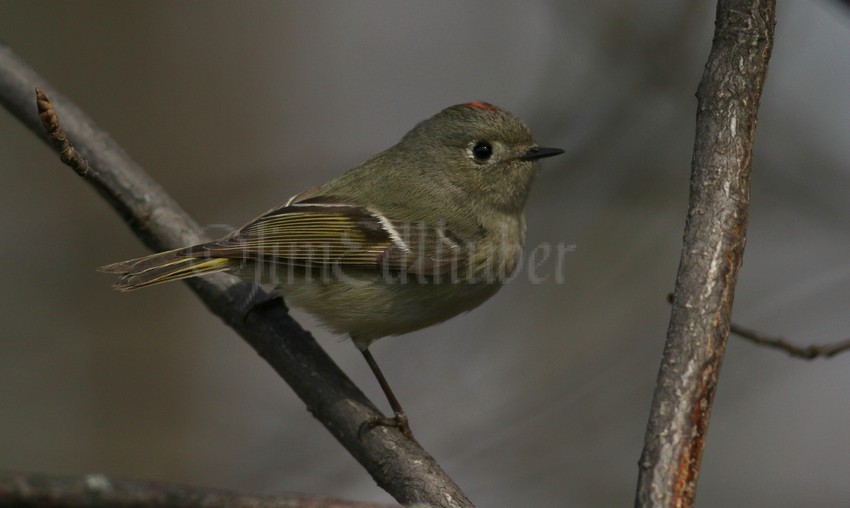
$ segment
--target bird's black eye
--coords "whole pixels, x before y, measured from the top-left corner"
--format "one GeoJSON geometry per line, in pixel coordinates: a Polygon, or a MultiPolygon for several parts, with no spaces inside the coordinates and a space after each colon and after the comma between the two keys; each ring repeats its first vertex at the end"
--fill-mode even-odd
{"type": "Polygon", "coordinates": [[[472,149],[472,154],[476,161],[483,162],[489,160],[493,154],[492,144],[483,141],[477,143],[472,149]]]}

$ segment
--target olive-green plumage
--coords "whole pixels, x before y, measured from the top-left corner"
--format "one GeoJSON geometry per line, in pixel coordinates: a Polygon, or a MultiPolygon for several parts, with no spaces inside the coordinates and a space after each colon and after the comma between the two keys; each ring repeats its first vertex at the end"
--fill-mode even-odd
{"type": "MultiPolygon", "coordinates": [[[[121,274],[115,288],[124,291],[224,270],[249,280],[275,284],[289,304],[308,310],[335,332],[349,335],[382,379],[367,349],[371,342],[385,336],[406,333],[442,321],[475,307],[494,294],[515,268],[525,239],[524,207],[539,159],[563,153],[558,149],[536,147],[528,128],[515,116],[488,103],[473,102],[450,107],[413,127],[398,143],[320,187],[302,193],[219,240],[105,266],[102,271],[121,274]]],[[[400,407],[388,391],[387,395],[399,419],[400,407]]]]}
{"type": "Polygon", "coordinates": [[[475,307],[494,294],[502,282],[514,269],[525,238],[524,207],[539,158],[559,154],[561,150],[537,148],[527,127],[512,114],[483,102],[453,106],[416,125],[401,141],[322,186],[299,195],[220,240],[102,267],[103,271],[122,274],[115,288],[124,291],[218,271],[229,271],[247,279],[277,284],[289,303],[312,312],[337,333],[349,334],[361,350],[380,337],[409,332],[441,321],[475,307]]]}

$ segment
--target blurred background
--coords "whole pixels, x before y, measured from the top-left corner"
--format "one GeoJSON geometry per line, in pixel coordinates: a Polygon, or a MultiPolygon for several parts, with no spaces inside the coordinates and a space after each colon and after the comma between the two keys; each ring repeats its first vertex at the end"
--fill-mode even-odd
{"type": "MultiPolygon", "coordinates": [[[[684,222],[696,103],[694,95],[711,43],[715,2],[610,1],[428,2],[0,2],[0,37],[106,130],[195,218],[217,235],[395,143],[412,125],[453,103],[487,100],[514,112],[529,124],[540,144],[565,148],[567,155],[545,161],[528,206],[529,250],[542,242],[576,246],[558,266],[550,259],[536,272],[549,278],[535,285],[524,272],[483,307],[434,328],[376,343],[373,351],[408,413],[417,437],[480,507],[631,506],[648,412],[669,316],[665,295],[673,288],[684,222]]],[[[302,492],[380,501],[391,501],[260,358],[179,283],[118,295],[97,266],[147,253],[112,210],[12,116],[0,110],[0,234],[0,323],[0,469],[64,474],[101,473],[263,493],[302,492]]],[[[807,344],[836,341],[850,336],[850,93],[850,10],[837,1],[780,1],[776,42],[762,102],[754,162],[749,240],[735,302],[734,321],[807,344]]],[[[850,500],[850,354],[808,363],[730,338],[700,476],[698,500],[702,506],[838,506],[850,500]]],[[[383,408],[386,401],[356,348],[297,314],[345,371],[383,408]]]]}

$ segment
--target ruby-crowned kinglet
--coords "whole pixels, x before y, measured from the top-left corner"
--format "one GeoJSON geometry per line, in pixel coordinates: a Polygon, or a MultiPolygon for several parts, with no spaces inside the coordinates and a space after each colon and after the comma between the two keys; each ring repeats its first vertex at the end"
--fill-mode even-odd
{"type": "Polygon", "coordinates": [[[404,413],[367,348],[373,341],[386,336],[403,334],[440,322],[474,308],[493,295],[516,267],[525,238],[524,206],[540,159],[561,154],[564,150],[537,147],[527,126],[512,114],[487,103],[473,102],[450,107],[415,126],[400,142],[318,188],[305,191],[219,240],[104,266],[101,271],[121,274],[115,288],[124,292],[159,283],[223,271],[257,282],[275,284],[288,303],[314,314],[335,333],[348,334],[372,368],[395,413],[395,418],[369,423],[396,426],[412,438],[404,413]]]}

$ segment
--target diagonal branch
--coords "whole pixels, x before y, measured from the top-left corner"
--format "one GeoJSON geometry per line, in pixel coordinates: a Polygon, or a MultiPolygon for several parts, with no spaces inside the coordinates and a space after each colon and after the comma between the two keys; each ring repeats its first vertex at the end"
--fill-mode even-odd
{"type": "Polygon", "coordinates": [[[773,43],[775,22],[775,0],[718,0],[713,44],[697,94],[698,104],[694,153],[692,162],[689,207],[669,329],[654,394],[639,471],[635,506],[689,507],[693,505],[702,453],[721,365],[730,328],[730,319],[738,270],[742,263],[749,204],[752,147],[757,121],[757,112],[773,43]]]}
{"type": "MultiPolygon", "coordinates": [[[[358,437],[359,426],[369,418],[379,416],[377,409],[333,362],[311,336],[293,320],[282,306],[254,314],[244,320],[244,306],[255,293],[252,286],[227,275],[214,275],[199,279],[191,279],[189,285],[210,310],[242,336],[294,390],[313,414],[367,470],[379,485],[402,503],[424,502],[436,506],[472,506],[464,494],[423,449],[396,430],[383,427],[358,437]]],[[[123,149],[74,105],[50,87],[46,81],[4,45],[0,44],[0,103],[41,138],[48,142],[48,137],[39,121],[32,95],[36,85],[48,93],[56,103],[67,136],[76,146],[82,158],[88,161],[89,169],[75,168],[119,213],[138,236],[153,250],[163,250],[201,242],[205,239],[201,229],[128,155],[123,149]]],[[[75,163],[66,153],[62,158],[75,163]]]]}

